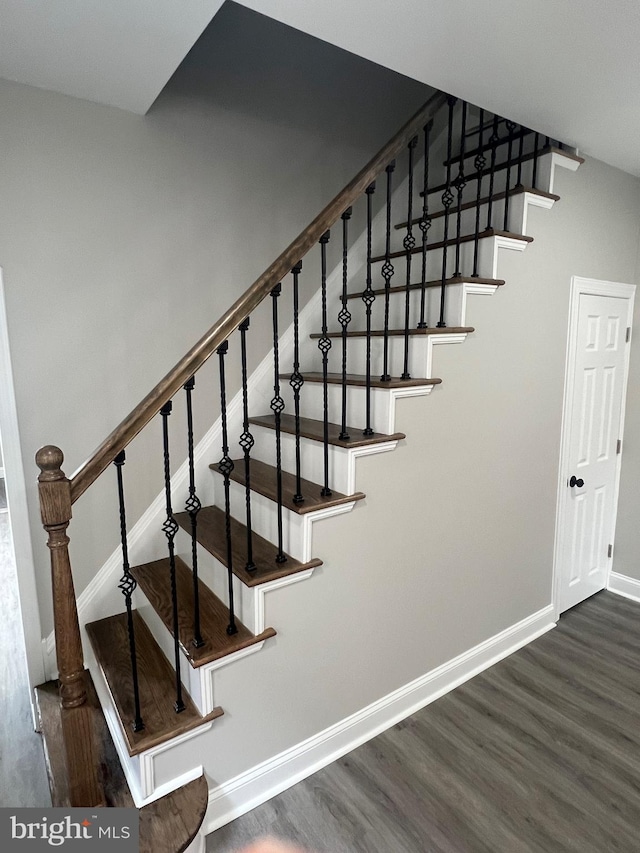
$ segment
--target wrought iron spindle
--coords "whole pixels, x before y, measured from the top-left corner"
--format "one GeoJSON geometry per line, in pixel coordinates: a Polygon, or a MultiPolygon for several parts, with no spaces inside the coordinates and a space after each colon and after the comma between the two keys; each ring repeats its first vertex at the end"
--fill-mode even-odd
{"type": "Polygon", "coordinates": [[[430,144],[430,133],[433,125],[432,121],[423,127],[424,135],[424,167],[423,190],[423,206],[422,215],[419,221],[419,225],[422,235],[422,275],[420,301],[420,319],[418,324],[418,328],[427,328],[426,313],[427,257],[428,232],[431,226],[431,218],[429,214],[428,196],[429,192],[429,166],[430,144]]]}
{"type": "Polygon", "coordinates": [[[537,131],[534,136],[533,168],[532,175],[532,188],[537,190],[537,171],[538,167],[539,147],[539,134],[537,131]]]}
{"type": "Polygon", "coordinates": [[[523,160],[524,144],[525,130],[520,124],[520,134],[518,156],[517,178],[516,187],[521,189],[522,185],[522,168],[523,160]]]}
{"type": "Polygon", "coordinates": [[[461,251],[461,232],[462,204],[463,194],[466,184],[464,164],[465,158],[465,144],[467,113],[467,104],[464,100],[462,103],[461,132],[460,159],[459,171],[454,183],[457,195],[456,236],[455,263],[455,268],[454,277],[459,278],[461,275],[460,257],[461,251]]]}
{"type": "Polygon", "coordinates": [[[251,458],[250,454],[255,442],[250,430],[249,421],[248,402],[247,367],[247,351],[246,334],[250,325],[250,318],[248,317],[239,325],[241,348],[241,367],[243,410],[243,431],[240,436],[239,443],[244,455],[246,524],[247,538],[247,559],[245,567],[247,571],[251,572],[255,571],[257,567],[253,559],[253,539],[251,501],[251,458]]]}
{"type": "Polygon", "coordinates": [[[376,186],[374,182],[366,188],[367,202],[367,250],[366,273],[366,286],[361,298],[365,305],[366,313],[366,364],[365,391],[366,425],[363,431],[364,436],[373,435],[373,430],[371,426],[371,320],[372,306],[375,300],[375,294],[372,288],[372,221],[373,217],[372,210],[372,201],[376,186]]]}
{"type": "Polygon", "coordinates": [[[505,125],[508,133],[508,141],[507,164],[505,194],[503,227],[504,231],[509,231],[508,217],[509,209],[510,191],[513,139],[512,135],[516,126],[514,122],[507,120],[505,125]]]}
{"type": "Polygon", "coordinates": [[[478,152],[474,160],[474,166],[477,176],[476,204],[475,213],[474,248],[472,277],[478,277],[479,234],[480,230],[480,210],[481,204],[482,182],[486,165],[486,159],[484,155],[483,144],[484,122],[484,110],[481,108],[480,113],[478,147],[478,152]]]}
{"type": "Polygon", "coordinates": [[[283,518],[282,457],[281,417],[285,404],[280,392],[279,357],[278,304],[278,298],[281,293],[281,283],[279,283],[271,290],[274,358],[274,395],[269,406],[274,413],[275,429],[276,457],[276,485],[277,495],[276,499],[277,515],[277,548],[276,563],[286,562],[286,556],[283,549],[283,518]]]}
{"type": "Polygon", "coordinates": [[[341,392],[342,396],[341,403],[341,431],[339,437],[341,441],[347,441],[351,438],[347,430],[347,342],[347,329],[352,318],[348,308],[347,294],[348,276],[348,223],[353,211],[350,206],[341,216],[343,227],[342,270],[343,274],[342,291],[342,303],[338,318],[342,328],[342,381],[341,392]]]}
{"type": "Polygon", "coordinates": [[[174,642],[174,659],[176,678],[176,700],[174,704],[175,711],[179,713],[185,710],[185,706],[182,694],[182,685],[180,675],[180,656],[178,606],[176,575],[175,550],[174,540],[178,529],[178,525],[173,516],[172,506],[169,445],[168,419],[172,410],[172,402],[168,401],[160,410],[162,421],[166,519],[162,528],[167,539],[172,607],[172,618],[174,642]]]}
{"type": "Polygon", "coordinates": [[[127,616],[127,622],[134,702],[134,719],[132,723],[132,728],[135,733],[144,729],[144,724],[141,714],[135,636],[133,620],[132,596],[137,586],[137,582],[131,573],[128,554],[128,542],[122,468],[125,463],[125,451],[123,450],[114,459],[117,475],[123,571],[123,575],[118,585],[124,596],[127,616]]]}
{"type": "Polygon", "coordinates": [[[401,378],[406,381],[411,378],[408,367],[409,363],[409,334],[411,279],[411,267],[412,253],[416,243],[413,233],[413,193],[414,171],[414,153],[418,143],[418,137],[414,136],[408,144],[408,156],[409,160],[408,171],[407,231],[403,241],[403,248],[405,249],[406,261],[405,296],[404,339],[403,371],[401,378]]]}
{"type": "Polygon", "coordinates": [[[440,305],[440,312],[439,319],[436,325],[440,328],[446,327],[445,318],[444,320],[447,277],[447,269],[450,208],[454,198],[451,189],[451,168],[453,121],[453,112],[457,99],[449,96],[448,101],[449,110],[448,118],[447,153],[446,186],[441,198],[444,210],[444,225],[442,261],[440,305]]]}
{"type": "Polygon", "coordinates": [[[330,232],[326,231],[320,239],[321,255],[321,287],[322,309],[322,333],[317,345],[322,354],[323,394],[323,469],[324,475],[323,486],[321,490],[321,496],[326,497],[331,496],[332,492],[329,486],[329,426],[328,383],[328,356],[332,343],[328,335],[327,316],[327,247],[330,237],[330,232]]]}
{"type": "Polygon", "coordinates": [[[191,531],[192,557],[193,598],[194,614],[194,636],[192,641],[193,647],[200,648],[205,644],[201,634],[198,571],[197,524],[197,518],[201,508],[201,503],[196,493],[195,480],[194,449],[192,400],[192,393],[195,386],[195,377],[192,376],[184,386],[186,397],[187,425],[189,480],[189,492],[185,507],[190,519],[191,531]]]}
{"type": "Polygon", "coordinates": [[[229,623],[225,631],[230,636],[237,633],[238,629],[235,620],[233,577],[233,559],[230,504],[230,476],[235,466],[229,455],[226,395],[226,384],[225,357],[228,352],[228,341],[226,341],[216,350],[219,357],[219,366],[221,409],[222,443],[222,457],[218,465],[218,470],[223,476],[225,504],[225,529],[227,566],[229,623]]]}
{"type": "Polygon", "coordinates": [[[391,218],[392,196],[392,177],[396,164],[394,159],[386,168],[386,225],[385,248],[385,257],[381,271],[384,281],[385,296],[384,311],[383,356],[383,369],[380,381],[390,381],[388,366],[389,332],[389,314],[391,278],[394,274],[394,267],[390,260],[391,250],[391,218]]]}
{"type": "Polygon", "coordinates": [[[499,139],[498,129],[499,121],[498,115],[494,116],[492,133],[489,139],[489,144],[491,148],[491,158],[489,184],[488,203],[488,207],[487,230],[492,230],[492,225],[493,205],[494,185],[497,150],[499,139]]]}
{"type": "Polygon", "coordinates": [[[299,357],[299,277],[302,267],[302,261],[300,261],[292,268],[293,282],[293,306],[294,328],[294,346],[293,371],[289,383],[293,391],[294,399],[295,443],[296,477],[296,491],[293,497],[294,503],[299,504],[304,501],[301,485],[301,446],[300,423],[300,392],[305,380],[300,372],[299,357]]]}

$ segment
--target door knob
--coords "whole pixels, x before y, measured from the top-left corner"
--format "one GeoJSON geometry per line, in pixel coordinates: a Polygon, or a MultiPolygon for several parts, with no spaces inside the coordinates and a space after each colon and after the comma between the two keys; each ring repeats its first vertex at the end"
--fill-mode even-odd
{"type": "Polygon", "coordinates": [[[575,475],[572,475],[569,482],[569,486],[573,488],[573,487],[578,486],[576,487],[580,488],[584,486],[584,480],[580,478],[580,479],[576,478],[575,475]]]}

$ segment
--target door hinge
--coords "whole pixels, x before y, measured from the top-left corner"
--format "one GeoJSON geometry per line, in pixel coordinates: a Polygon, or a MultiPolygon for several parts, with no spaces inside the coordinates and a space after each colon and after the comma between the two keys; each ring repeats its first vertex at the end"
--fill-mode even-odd
{"type": "Polygon", "coordinates": [[[626,330],[626,342],[628,342],[630,341],[631,331],[631,327],[627,327],[626,330]]]}
{"type": "Polygon", "coordinates": [[[607,554],[608,558],[611,558],[612,556],[613,545],[611,544],[609,544],[608,548],[608,552],[607,554]]]}
{"type": "Polygon", "coordinates": [[[617,446],[616,453],[618,456],[621,452],[621,449],[622,443],[621,439],[618,439],[617,442],[617,446]]]}

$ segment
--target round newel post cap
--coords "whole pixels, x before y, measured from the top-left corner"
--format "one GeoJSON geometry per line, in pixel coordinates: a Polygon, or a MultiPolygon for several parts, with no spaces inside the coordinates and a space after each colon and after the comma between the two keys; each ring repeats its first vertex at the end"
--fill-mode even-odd
{"type": "Polygon", "coordinates": [[[48,445],[39,449],[36,454],[35,460],[42,473],[39,476],[39,481],[61,479],[66,477],[60,468],[64,460],[64,455],[60,448],[52,445],[48,445]]]}

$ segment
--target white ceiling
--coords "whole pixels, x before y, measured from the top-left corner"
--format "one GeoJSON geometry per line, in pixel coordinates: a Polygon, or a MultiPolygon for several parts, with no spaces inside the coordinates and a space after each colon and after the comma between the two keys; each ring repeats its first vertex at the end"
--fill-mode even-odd
{"type": "MultiPolygon", "coordinates": [[[[239,0],[245,6],[420,81],[452,93],[546,133],[633,174],[640,175],[640,0],[492,0],[488,3],[469,0],[239,0]]],[[[223,1],[213,0],[0,0],[0,76],[143,113],[147,110],[223,1]]]]}

